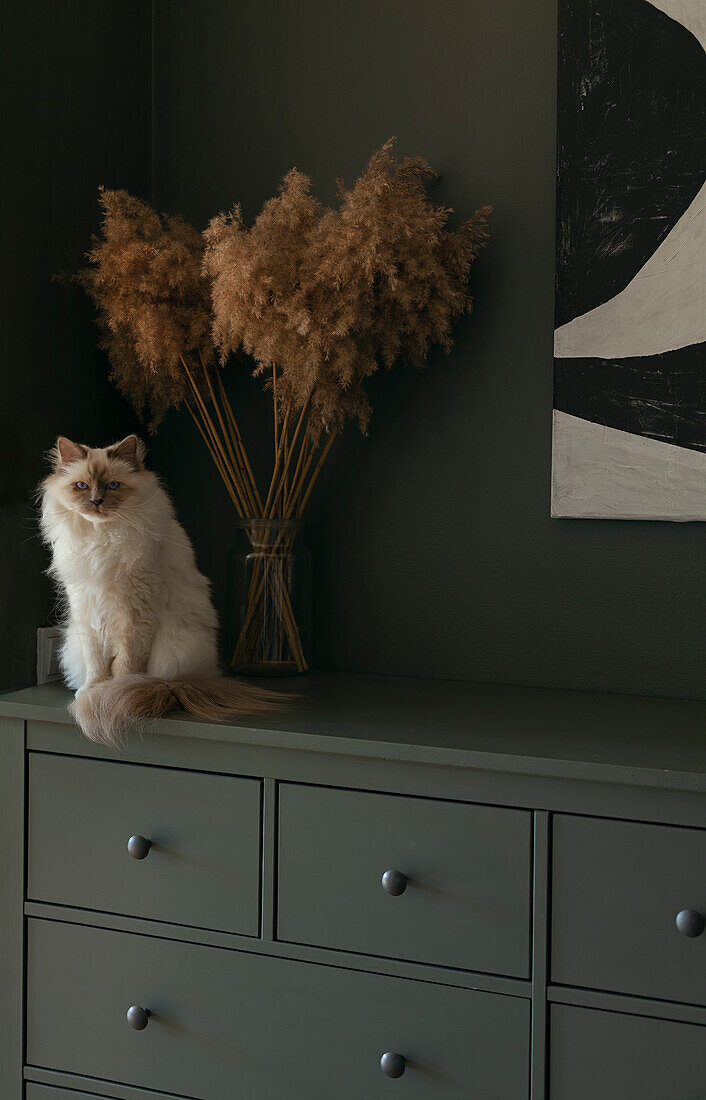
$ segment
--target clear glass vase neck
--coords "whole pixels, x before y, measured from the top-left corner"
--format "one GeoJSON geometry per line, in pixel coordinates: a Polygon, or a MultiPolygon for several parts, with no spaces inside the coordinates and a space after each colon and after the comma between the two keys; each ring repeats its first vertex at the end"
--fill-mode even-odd
{"type": "Polygon", "coordinates": [[[274,549],[292,545],[302,526],[302,520],[294,518],[272,518],[252,517],[239,520],[239,526],[245,533],[250,543],[254,548],[263,549],[269,548],[274,549]]]}

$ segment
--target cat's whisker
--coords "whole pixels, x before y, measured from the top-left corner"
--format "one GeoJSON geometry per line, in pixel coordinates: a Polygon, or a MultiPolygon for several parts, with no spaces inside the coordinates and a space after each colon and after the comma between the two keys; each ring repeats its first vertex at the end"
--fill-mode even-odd
{"type": "Polygon", "coordinates": [[[141,534],[149,536],[178,547],[183,547],[183,541],[171,539],[163,534],[161,534],[146,526],[139,526],[134,517],[129,517],[125,512],[115,512],[132,527],[141,534]]]}

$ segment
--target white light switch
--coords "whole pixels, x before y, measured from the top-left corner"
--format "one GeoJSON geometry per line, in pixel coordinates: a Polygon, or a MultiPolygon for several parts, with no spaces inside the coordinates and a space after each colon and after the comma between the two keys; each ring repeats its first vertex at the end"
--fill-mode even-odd
{"type": "Polygon", "coordinates": [[[37,684],[42,684],[61,679],[58,659],[58,649],[61,638],[61,630],[57,627],[42,627],[37,629],[37,684]]]}

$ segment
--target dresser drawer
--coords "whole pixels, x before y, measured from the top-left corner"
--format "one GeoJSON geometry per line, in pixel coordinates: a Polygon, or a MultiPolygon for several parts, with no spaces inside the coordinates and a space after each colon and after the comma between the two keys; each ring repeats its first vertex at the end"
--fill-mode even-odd
{"type": "Polygon", "coordinates": [[[41,920],[28,921],[27,1057],[30,1064],[211,1100],[232,1100],[236,1095],[261,1100],[356,1100],[388,1097],[392,1081],[381,1072],[380,1059],[384,1052],[400,1053],[408,1062],[403,1081],[404,1096],[434,1098],[491,1097],[495,1100],[527,1100],[529,1049],[529,1003],[522,999],[112,931],[41,920]],[[126,1009],[137,1004],[152,1013],[144,1030],[131,1030],[126,1021],[126,1009]]]}
{"type": "Polygon", "coordinates": [[[28,895],[30,899],[251,935],[259,933],[261,785],[259,781],[146,766],[31,753],[29,769],[29,840],[28,895]],[[126,844],[134,835],[151,841],[145,858],[132,858],[126,844]]]}
{"type": "Polygon", "coordinates": [[[555,982],[699,1004],[706,1004],[706,934],[691,937],[680,933],[674,920],[681,911],[690,910],[706,915],[706,831],[562,815],[555,817],[553,832],[552,978],[555,982]]]}
{"type": "Polygon", "coordinates": [[[184,1098],[162,1092],[147,1091],[138,1088],[134,1089],[121,1085],[116,1086],[112,1083],[96,1082],[93,1087],[100,1089],[100,1093],[84,1091],[83,1086],[80,1091],[76,1091],[63,1085],[59,1086],[46,1085],[33,1082],[28,1082],[26,1086],[25,1100],[115,1100],[115,1096],[122,1100],[182,1100],[184,1098]]]}
{"type": "Polygon", "coordinates": [[[530,813],[435,800],[285,784],[279,790],[278,936],[281,940],[526,978],[529,971],[531,819],[530,813]],[[399,874],[384,880],[393,893],[384,890],[382,877],[388,870],[399,874]]]}
{"type": "Polygon", "coordinates": [[[105,1100],[96,1093],[77,1092],[73,1090],[68,1090],[64,1088],[58,1088],[32,1083],[26,1084],[25,1100],[105,1100]]]}
{"type": "MultiPolygon", "coordinates": [[[[25,1100],[110,1100],[105,1094],[82,1091],[77,1091],[63,1087],[48,1086],[31,1082],[26,1085],[25,1100]]],[[[153,1094],[140,1094],[136,1092],[130,1096],[130,1100],[146,1100],[157,1100],[153,1094]]],[[[176,1098],[162,1095],[158,1100],[176,1100],[176,1098]]]]}
{"type": "Polygon", "coordinates": [[[182,1098],[161,1092],[157,1093],[140,1089],[134,1089],[124,1086],[118,1086],[118,1093],[113,1083],[97,1082],[94,1087],[104,1090],[99,1093],[85,1091],[82,1087],[80,1092],[64,1086],[45,1085],[29,1081],[26,1086],[25,1100],[113,1100],[117,1096],[122,1100],[182,1100],[182,1098]]]}
{"type": "Polygon", "coordinates": [[[550,1100],[702,1100],[706,1095],[706,1027],[568,1006],[554,1005],[550,1017],[550,1100]]]}

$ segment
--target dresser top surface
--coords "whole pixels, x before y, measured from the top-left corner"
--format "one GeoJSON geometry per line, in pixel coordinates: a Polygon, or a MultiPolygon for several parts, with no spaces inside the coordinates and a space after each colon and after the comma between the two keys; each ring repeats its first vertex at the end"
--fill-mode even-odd
{"type": "MultiPolygon", "coordinates": [[[[157,724],[158,733],[172,736],[428,763],[706,791],[706,703],[672,699],[625,696],[506,685],[466,683],[317,672],[300,679],[275,682],[277,690],[294,695],[291,705],[276,714],[226,723],[208,723],[177,711],[157,724]]],[[[72,694],[61,684],[54,683],[0,695],[0,716],[70,724],[66,708],[72,694]]]]}

